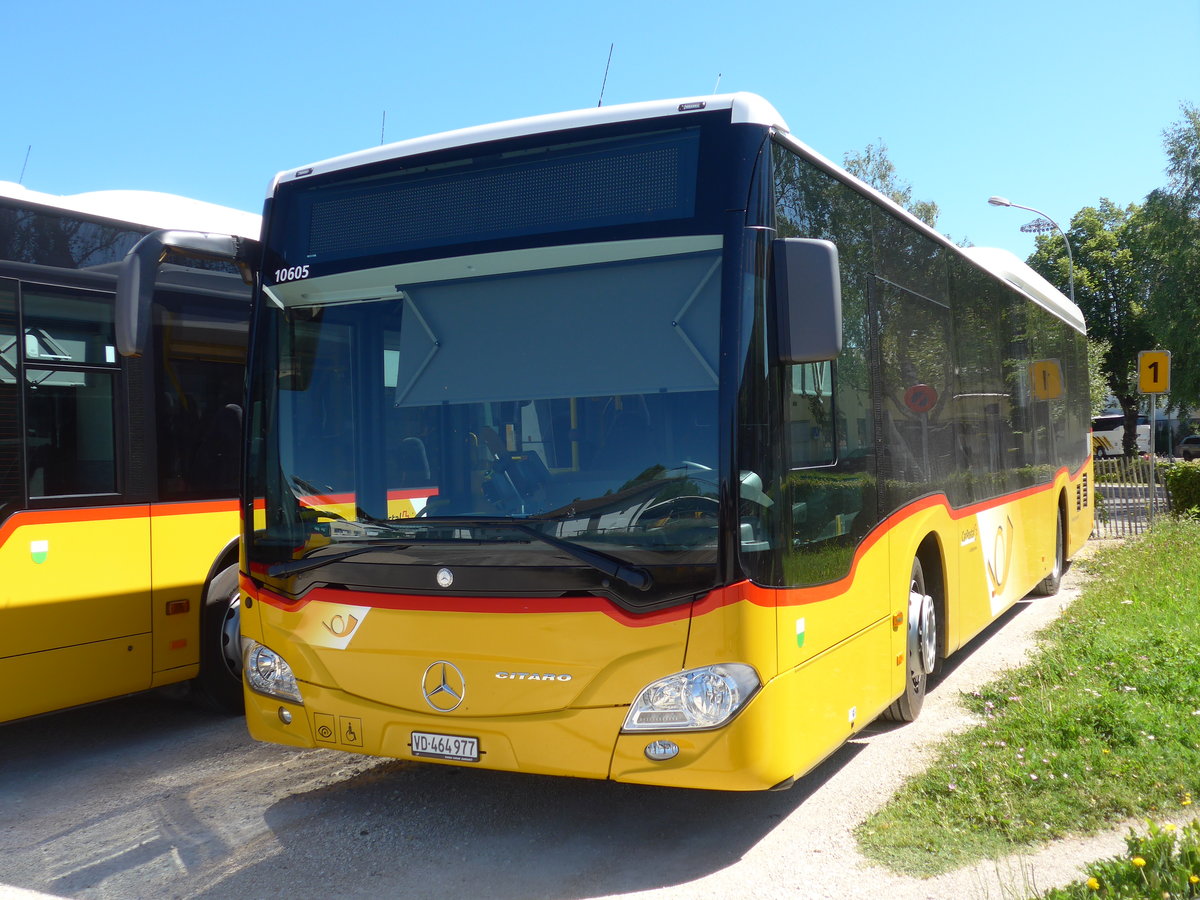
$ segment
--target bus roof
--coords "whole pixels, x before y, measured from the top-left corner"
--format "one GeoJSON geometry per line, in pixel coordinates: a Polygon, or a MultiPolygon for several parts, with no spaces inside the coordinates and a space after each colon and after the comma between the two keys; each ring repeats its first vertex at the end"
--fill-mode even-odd
{"type": "Polygon", "coordinates": [[[271,183],[268,196],[272,196],[279,185],[297,178],[327,173],[366,164],[449,148],[617,122],[633,121],[722,109],[731,109],[733,124],[750,123],[770,126],[782,131],[789,131],[782,117],[771,104],[756,94],[741,92],[729,94],[624,104],[543,115],[460,129],[398,142],[336,157],[309,165],[280,172],[271,183]]]}
{"type": "Polygon", "coordinates": [[[988,247],[967,247],[961,249],[964,254],[977,264],[1029,296],[1037,303],[1081,332],[1086,331],[1086,323],[1079,307],[1047,280],[1014,254],[1005,249],[988,247]]]}
{"type": "Polygon", "coordinates": [[[962,252],[976,264],[1025,293],[1031,299],[1081,332],[1086,326],[1079,308],[1045,279],[1009,251],[997,248],[960,248],[886,196],[795,138],[780,113],[763,97],[746,91],[729,94],[634,103],[548,114],[456,130],[409,139],[336,157],[276,174],[267,193],[271,197],[282,183],[368,164],[423,153],[511,138],[560,131],[602,124],[660,118],[706,110],[730,109],[732,123],[763,125],[788,134],[788,139],[820,164],[832,170],[946,246],[962,252]]]}
{"type": "Polygon", "coordinates": [[[261,229],[261,215],[167,193],[135,190],[106,190],[62,196],[31,190],[15,183],[0,180],[0,197],[59,210],[84,214],[157,229],[176,229],[230,234],[258,239],[261,229]]]}

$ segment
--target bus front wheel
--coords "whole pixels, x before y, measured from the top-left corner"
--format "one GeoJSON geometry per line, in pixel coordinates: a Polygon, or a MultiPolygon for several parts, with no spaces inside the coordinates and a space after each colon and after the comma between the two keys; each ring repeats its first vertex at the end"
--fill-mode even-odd
{"type": "Polygon", "coordinates": [[[1036,596],[1052,596],[1058,593],[1066,566],[1065,553],[1065,515],[1060,506],[1057,516],[1053,566],[1051,571],[1034,589],[1032,593],[1036,596]]]}
{"type": "Polygon", "coordinates": [[[243,701],[241,678],[240,599],[238,588],[238,565],[234,564],[225,568],[212,578],[206,591],[201,623],[201,652],[200,673],[196,684],[201,701],[215,709],[232,713],[242,713],[243,701]]]}
{"type": "Polygon", "coordinates": [[[937,608],[934,598],[927,593],[923,569],[919,558],[914,558],[910,575],[908,596],[906,652],[905,656],[906,674],[904,693],[885,711],[884,718],[893,721],[910,722],[916,719],[922,708],[928,684],[928,677],[935,669],[937,661],[937,608]]]}

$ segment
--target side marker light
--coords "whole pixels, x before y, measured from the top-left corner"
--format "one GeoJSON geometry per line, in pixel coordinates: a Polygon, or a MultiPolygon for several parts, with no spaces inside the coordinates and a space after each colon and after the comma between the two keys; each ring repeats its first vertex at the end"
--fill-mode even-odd
{"type": "Polygon", "coordinates": [[[672,741],[666,740],[657,740],[647,745],[644,751],[646,757],[653,761],[665,761],[673,758],[678,754],[680,749],[678,745],[672,741]]]}

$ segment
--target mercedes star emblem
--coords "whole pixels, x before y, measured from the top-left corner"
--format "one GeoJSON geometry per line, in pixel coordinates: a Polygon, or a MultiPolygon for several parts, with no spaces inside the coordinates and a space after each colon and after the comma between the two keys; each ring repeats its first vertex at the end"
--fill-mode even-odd
{"type": "Polygon", "coordinates": [[[465,680],[461,672],[454,664],[444,661],[438,661],[431,664],[425,671],[422,681],[422,692],[426,702],[434,710],[440,712],[449,712],[455,710],[462,703],[465,696],[465,680]]]}

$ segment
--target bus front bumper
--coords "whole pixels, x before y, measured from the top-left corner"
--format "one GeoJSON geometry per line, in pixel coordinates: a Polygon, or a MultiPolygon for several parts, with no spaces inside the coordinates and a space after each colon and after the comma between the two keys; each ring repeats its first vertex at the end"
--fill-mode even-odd
{"type": "Polygon", "coordinates": [[[852,728],[844,724],[836,736],[823,729],[805,729],[789,734],[786,722],[795,718],[778,714],[781,708],[797,701],[802,679],[794,672],[768,682],[728,725],[710,731],[621,733],[627,707],[571,709],[533,715],[484,718],[461,715],[424,714],[380,705],[340,691],[302,684],[303,706],[246,690],[247,720],[251,736],[258,740],[305,748],[326,748],[385,757],[526,773],[578,777],[684,788],[749,791],[770,789],[818,764],[849,735],[852,728]],[[477,739],[478,762],[443,761],[414,753],[413,733],[477,739]],[[647,746],[664,740],[679,747],[678,753],[668,760],[648,758],[647,746]]]}

